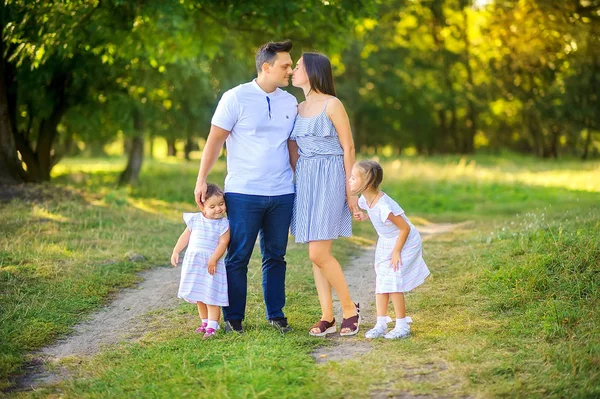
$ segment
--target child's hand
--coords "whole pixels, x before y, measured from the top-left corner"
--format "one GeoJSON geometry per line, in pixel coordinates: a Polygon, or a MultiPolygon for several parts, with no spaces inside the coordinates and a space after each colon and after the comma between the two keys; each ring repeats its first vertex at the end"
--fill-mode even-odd
{"type": "Polygon", "coordinates": [[[394,251],[392,254],[391,262],[390,263],[390,267],[393,268],[394,271],[397,271],[402,265],[401,255],[399,251],[394,251]]]}
{"type": "Polygon", "coordinates": [[[354,218],[358,221],[364,221],[369,219],[368,214],[363,213],[365,212],[360,212],[360,211],[353,214],[354,218]]]}
{"type": "Polygon", "coordinates": [[[214,275],[216,271],[217,262],[212,259],[209,259],[208,264],[208,271],[210,275],[214,275]]]}
{"type": "Polygon", "coordinates": [[[179,254],[174,252],[173,253],[171,257],[171,264],[173,267],[177,267],[179,260],[179,254]]]}

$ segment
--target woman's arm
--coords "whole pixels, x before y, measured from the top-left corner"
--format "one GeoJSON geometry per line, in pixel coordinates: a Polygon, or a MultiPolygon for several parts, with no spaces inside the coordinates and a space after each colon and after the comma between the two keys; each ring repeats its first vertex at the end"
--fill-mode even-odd
{"type": "Polygon", "coordinates": [[[219,239],[218,244],[213,254],[209,259],[208,264],[208,270],[209,274],[213,275],[216,271],[216,266],[218,261],[224,254],[230,240],[230,230],[228,230],[221,235],[219,239]]]}
{"type": "Polygon", "coordinates": [[[288,140],[288,147],[290,163],[293,172],[295,173],[296,164],[299,157],[298,150],[298,146],[295,140],[288,140]]]}
{"type": "Polygon", "coordinates": [[[401,252],[410,232],[410,227],[406,221],[400,215],[396,216],[391,213],[387,218],[395,225],[399,228],[400,232],[396,243],[393,250],[392,255],[391,263],[390,267],[393,267],[394,271],[398,271],[398,268],[402,266],[401,259],[401,252]]]}
{"type": "Polygon", "coordinates": [[[355,150],[349,119],[345,109],[340,100],[334,97],[329,102],[326,111],[336,130],[342,147],[344,151],[344,166],[346,177],[346,190],[349,206],[352,214],[358,213],[358,199],[357,195],[352,194],[349,184],[352,168],[355,162],[355,150]]]}
{"type": "Polygon", "coordinates": [[[179,261],[179,253],[188,245],[191,232],[187,227],[179,238],[173,250],[171,258],[171,262],[172,266],[176,267],[179,261]]]}

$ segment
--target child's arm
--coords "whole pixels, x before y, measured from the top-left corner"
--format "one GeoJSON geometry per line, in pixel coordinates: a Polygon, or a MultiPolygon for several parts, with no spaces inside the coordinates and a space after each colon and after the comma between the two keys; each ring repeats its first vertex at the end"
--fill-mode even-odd
{"type": "Polygon", "coordinates": [[[216,271],[216,266],[218,261],[224,254],[228,245],[230,238],[230,233],[229,229],[220,236],[217,247],[216,247],[215,251],[208,261],[208,270],[209,274],[213,275],[216,271]]]}
{"type": "Polygon", "coordinates": [[[176,267],[179,261],[179,253],[188,245],[191,232],[188,227],[186,228],[179,238],[173,250],[173,252],[171,258],[171,262],[172,266],[176,267]]]}
{"type": "Polygon", "coordinates": [[[394,271],[398,271],[398,268],[402,266],[401,256],[401,252],[410,232],[410,227],[406,221],[400,215],[396,216],[392,214],[390,214],[387,219],[393,222],[392,223],[398,227],[400,231],[396,244],[393,249],[391,263],[390,267],[393,267],[394,271]]]}

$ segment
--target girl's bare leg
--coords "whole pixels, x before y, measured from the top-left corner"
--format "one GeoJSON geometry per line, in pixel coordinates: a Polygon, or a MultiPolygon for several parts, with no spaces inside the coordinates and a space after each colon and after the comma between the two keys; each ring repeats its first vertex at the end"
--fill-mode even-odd
{"type": "Polygon", "coordinates": [[[221,306],[210,305],[205,305],[207,308],[207,316],[208,320],[217,321],[217,323],[220,319],[221,306]]]}
{"type": "Polygon", "coordinates": [[[201,319],[205,320],[208,318],[208,314],[207,305],[202,302],[197,302],[197,306],[199,315],[201,319]]]}
{"type": "Polygon", "coordinates": [[[391,300],[393,304],[395,313],[397,319],[403,319],[406,315],[405,302],[404,295],[401,291],[400,293],[392,293],[390,294],[391,300]]]}
{"type": "Polygon", "coordinates": [[[376,306],[377,316],[379,317],[383,317],[387,316],[387,312],[389,300],[389,296],[388,292],[383,294],[376,294],[376,306]]]}

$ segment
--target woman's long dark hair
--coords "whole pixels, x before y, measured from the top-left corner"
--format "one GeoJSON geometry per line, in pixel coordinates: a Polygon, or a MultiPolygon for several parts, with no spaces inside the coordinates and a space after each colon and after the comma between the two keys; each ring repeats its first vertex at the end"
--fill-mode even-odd
{"type": "Polygon", "coordinates": [[[325,56],[323,54],[311,52],[305,52],[302,56],[305,69],[308,77],[311,90],[325,94],[336,96],[331,65],[330,60],[325,56]]]}

